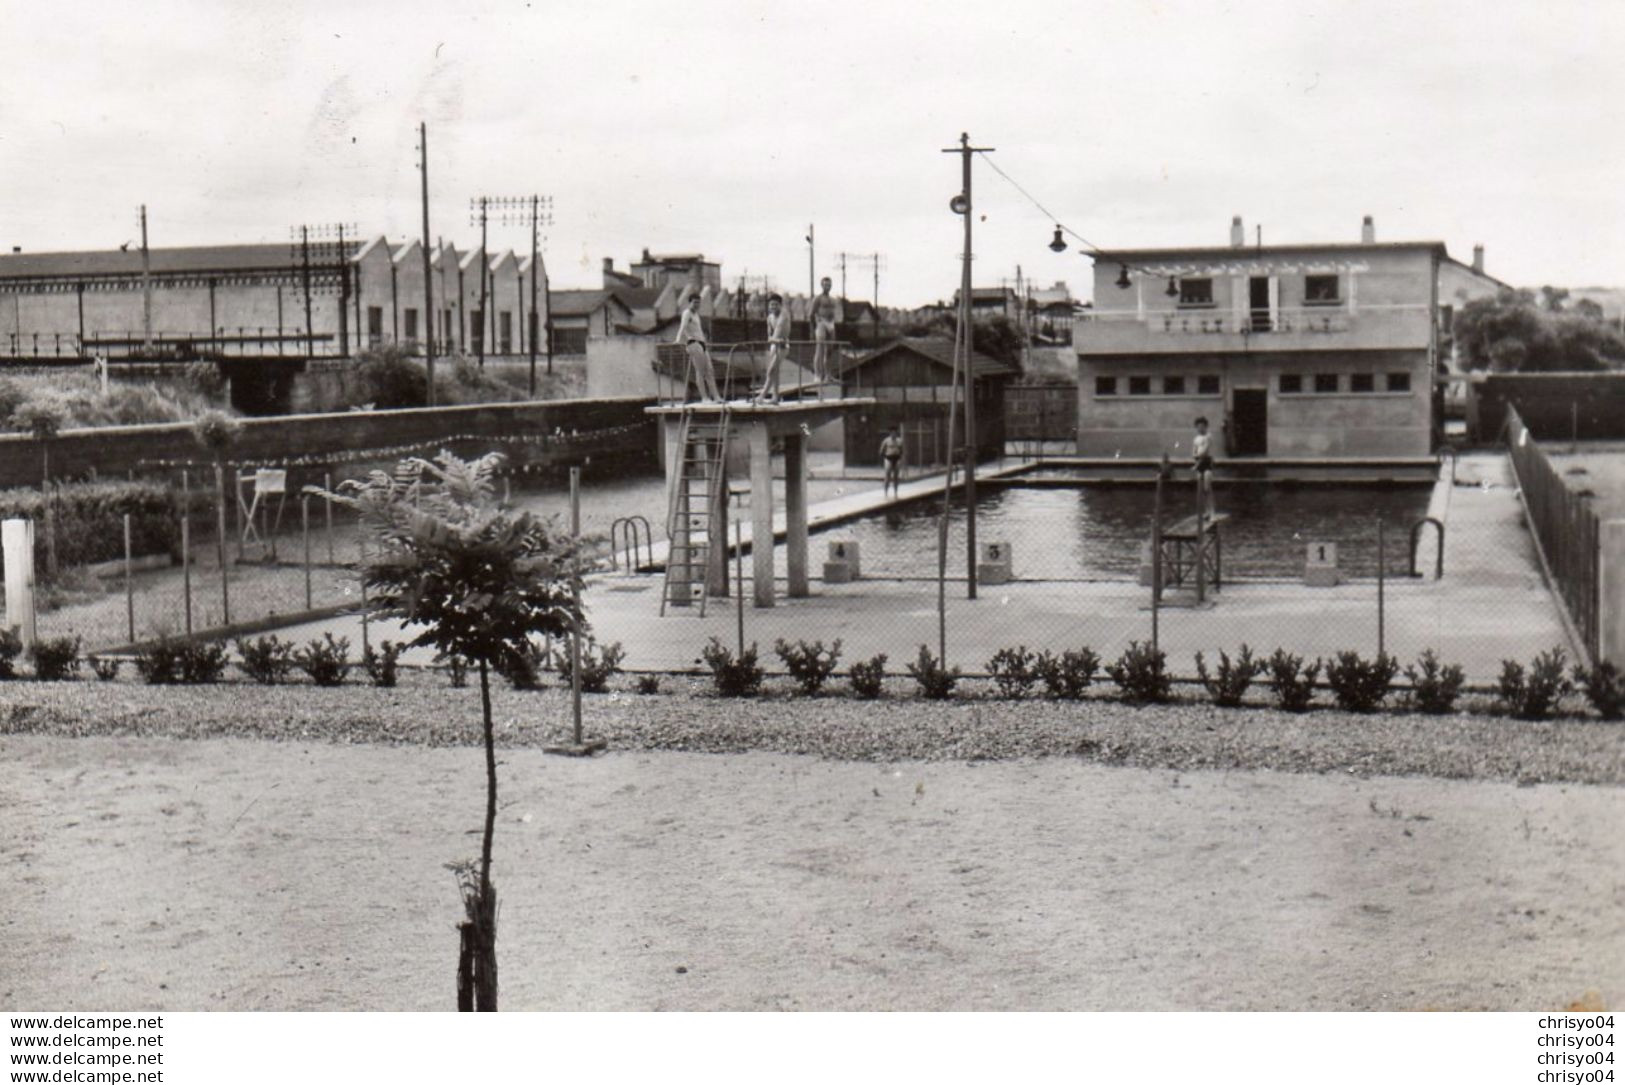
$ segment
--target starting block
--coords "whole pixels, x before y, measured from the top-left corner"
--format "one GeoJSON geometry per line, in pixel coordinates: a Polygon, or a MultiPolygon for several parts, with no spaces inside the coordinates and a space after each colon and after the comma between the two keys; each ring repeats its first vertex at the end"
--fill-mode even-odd
{"type": "Polygon", "coordinates": [[[850,583],[861,578],[860,550],[857,540],[831,540],[828,545],[828,555],[824,567],[823,579],[825,583],[850,583]]]}
{"type": "Polygon", "coordinates": [[[1011,546],[1004,542],[989,542],[981,545],[976,577],[980,583],[992,585],[1009,583],[1013,577],[1011,546]]]}
{"type": "Polygon", "coordinates": [[[1307,548],[1304,572],[1304,582],[1307,587],[1334,587],[1340,583],[1337,554],[1337,544],[1333,542],[1313,542],[1307,548]]]}

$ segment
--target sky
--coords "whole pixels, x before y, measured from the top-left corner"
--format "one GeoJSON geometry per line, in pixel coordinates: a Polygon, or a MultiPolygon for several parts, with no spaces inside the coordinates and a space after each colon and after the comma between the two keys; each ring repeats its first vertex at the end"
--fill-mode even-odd
{"type": "MultiPolygon", "coordinates": [[[[975,284],[1066,281],[1087,299],[1093,267],[1078,239],[1061,255],[1047,248],[1057,222],[1099,248],[1227,244],[1232,214],[1265,242],[1358,241],[1362,215],[1373,215],[1379,241],[1440,240],[1463,262],[1483,243],[1490,273],[1515,285],[1625,286],[1625,5],[1613,0],[1522,3],[1116,0],[904,3],[626,2],[179,0],[59,5],[0,0],[0,252],[110,248],[138,237],[137,205],[148,205],[152,246],[288,240],[292,226],[343,223],[395,239],[421,236],[417,124],[428,124],[431,235],[477,245],[471,197],[552,196],[544,253],[553,288],[598,286],[604,257],[623,269],[642,252],[699,252],[721,264],[725,283],[765,276],[780,290],[806,291],[810,266],[841,284],[839,253],[848,252],[847,294],[867,298],[876,290],[868,254],[881,253],[880,303],[911,306],[951,297],[959,282],[963,223],[947,204],[960,189],[959,135],[993,151],[972,161],[975,284]]],[[[527,226],[493,224],[491,249],[529,248],[527,226]]]]}

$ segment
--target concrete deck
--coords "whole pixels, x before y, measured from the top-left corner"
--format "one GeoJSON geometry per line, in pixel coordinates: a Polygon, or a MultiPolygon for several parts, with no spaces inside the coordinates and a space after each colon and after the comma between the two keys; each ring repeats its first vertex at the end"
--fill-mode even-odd
{"type": "MultiPolygon", "coordinates": [[[[1474,684],[1493,684],[1504,658],[1527,660],[1540,650],[1563,644],[1574,658],[1556,602],[1542,579],[1505,456],[1490,453],[1462,457],[1455,486],[1439,488],[1447,530],[1444,579],[1395,578],[1385,584],[1385,649],[1406,664],[1431,647],[1447,662],[1461,663],[1474,684]]],[[[1192,674],[1197,650],[1214,660],[1219,649],[1233,653],[1245,642],[1264,655],[1280,647],[1310,658],[1352,649],[1368,657],[1378,651],[1377,581],[1367,579],[1325,589],[1278,582],[1227,583],[1210,609],[1163,608],[1158,637],[1176,674],[1192,674]]],[[[1132,641],[1150,638],[1149,590],[1130,582],[1025,582],[982,587],[979,600],[966,600],[964,580],[949,581],[946,600],[949,662],[979,673],[997,649],[1018,644],[1055,650],[1087,646],[1110,660],[1132,641]]],[[[937,649],[936,587],[931,581],[864,581],[838,586],[814,580],[812,596],[769,609],[745,609],[745,642],[758,642],[764,663],[775,668],[774,639],[842,641],[844,661],[862,660],[884,651],[898,673],[922,643],[937,649]]],[[[661,575],[617,573],[594,577],[585,598],[596,638],[623,643],[631,669],[683,669],[696,666],[701,649],[712,635],[732,646],[739,618],[732,599],[712,599],[704,619],[685,613],[657,617],[661,575]]],[[[826,523],[882,508],[886,502],[870,491],[814,506],[813,524],[826,523]]],[[[301,640],[328,630],[348,637],[359,652],[360,620],[353,616],[302,626],[290,632],[301,640]]],[[[940,491],[941,479],[918,479],[902,487],[904,500],[940,491]]],[[[372,638],[402,639],[401,630],[372,624],[372,638]]],[[[1419,564],[1431,574],[1432,561],[1425,557],[1419,564]]]]}

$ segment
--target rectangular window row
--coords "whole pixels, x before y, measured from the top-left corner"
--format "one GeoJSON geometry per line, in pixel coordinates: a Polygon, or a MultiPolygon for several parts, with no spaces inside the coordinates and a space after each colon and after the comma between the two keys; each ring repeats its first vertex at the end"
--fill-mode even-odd
{"type": "MultiPolygon", "coordinates": [[[[1160,394],[1167,396],[1191,395],[1194,386],[1194,394],[1206,396],[1220,395],[1220,379],[1218,375],[1202,375],[1195,378],[1194,382],[1182,375],[1172,375],[1159,378],[1147,376],[1131,376],[1126,378],[1126,393],[1132,396],[1146,396],[1154,394],[1153,385],[1155,380],[1160,380],[1160,394]]],[[[1113,396],[1119,394],[1121,378],[1113,376],[1096,376],[1095,381],[1095,396],[1113,396]]]]}
{"type": "MultiPolygon", "coordinates": [[[[1342,302],[1339,276],[1335,274],[1310,274],[1303,277],[1303,302],[1305,306],[1339,306],[1342,302]]],[[[1213,308],[1215,304],[1212,279],[1205,277],[1181,277],[1176,279],[1178,294],[1178,308],[1213,308]]],[[[1263,285],[1269,281],[1267,276],[1254,276],[1251,280],[1263,285]]],[[[1249,294],[1255,308],[1261,304],[1255,295],[1249,294]]]]}
{"type": "MultiPolygon", "coordinates": [[[[1371,393],[1377,391],[1377,375],[1372,373],[1349,373],[1345,384],[1343,375],[1335,373],[1318,373],[1308,379],[1302,374],[1282,373],[1278,380],[1278,391],[1282,394],[1300,394],[1309,391],[1322,394],[1334,394],[1344,391],[1352,393],[1371,393]]],[[[1411,391],[1411,375],[1407,372],[1390,372],[1385,375],[1384,390],[1390,393],[1403,393],[1411,391]]]]}

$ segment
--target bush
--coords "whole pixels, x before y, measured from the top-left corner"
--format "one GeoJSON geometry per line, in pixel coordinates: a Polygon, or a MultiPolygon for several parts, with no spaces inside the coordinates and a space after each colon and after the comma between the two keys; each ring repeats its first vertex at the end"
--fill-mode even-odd
{"type": "Polygon", "coordinates": [[[829,649],[825,649],[821,640],[809,644],[803,640],[791,645],[781,638],[775,641],[775,652],[783,662],[804,695],[815,696],[819,693],[827,680],[835,671],[840,657],[842,642],[837,638],[829,649]]]}
{"type": "Polygon", "coordinates": [[[1208,691],[1215,704],[1222,707],[1239,707],[1254,678],[1266,669],[1265,661],[1254,659],[1248,646],[1243,644],[1234,662],[1221,650],[1219,654],[1219,665],[1216,675],[1209,676],[1202,653],[1198,652],[1195,658],[1199,679],[1208,691]]]}
{"type": "Polygon", "coordinates": [[[882,694],[885,675],[886,654],[881,653],[867,661],[855,663],[849,668],[849,680],[854,694],[861,699],[878,699],[882,694]]]}
{"type": "MultiPolygon", "coordinates": [[[[609,679],[620,670],[619,663],[626,655],[619,641],[600,646],[591,638],[587,638],[581,647],[581,690],[586,693],[601,693],[605,691],[609,679]]],[[[566,655],[561,658],[559,669],[562,683],[573,684],[571,659],[566,655]]]]}
{"type": "Polygon", "coordinates": [[[1288,711],[1301,712],[1307,709],[1313,699],[1315,684],[1322,667],[1322,662],[1318,658],[1312,663],[1305,666],[1301,657],[1289,653],[1282,649],[1277,649],[1272,656],[1268,665],[1271,676],[1271,683],[1278,706],[1288,711]]]}
{"type": "Polygon", "coordinates": [[[1035,673],[1041,678],[1051,697],[1074,700],[1080,699],[1085,691],[1092,683],[1099,670],[1099,656],[1089,648],[1078,650],[1066,650],[1058,658],[1046,650],[1039,654],[1034,664],[1035,673]]]}
{"type": "Polygon", "coordinates": [[[210,684],[220,681],[227,664],[227,655],[224,643],[217,641],[205,642],[190,642],[180,646],[179,663],[179,680],[187,684],[210,684]]]}
{"type": "Polygon", "coordinates": [[[1515,717],[1536,720],[1548,718],[1556,709],[1563,695],[1574,690],[1565,672],[1566,659],[1564,649],[1558,647],[1536,655],[1527,672],[1519,662],[1504,659],[1498,686],[1499,699],[1515,717]]]}
{"type": "Polygon", "coordinates": [[[371,682],[375,687],[392,688],[397,685],[397,661],[406,648],[405,644],[384,640],[379,645],[376,651],[370,645],[363,651],[362,664],[371,682]]]}
{"type": "Polygon", "coordinates": [[[422,363],[410,357],[397,347],[389,346],[361,352],[352,372],[356,380],[357,391],[351,398],[355,405],[369,404],[378,409],[394,409],[426,406],[428,399],[428,384],[426,370],[422,363]]]}
{"type": "MultiPolygon", "coordinates": [[[[55,487],[54,501],[36,488],[0,490],[0,519],[30,519],[43,524],[48,500],[52,504],[59,567],[69,567],[123,558],[123,516],[131,515],[131,547],[133,555],[179,554],[178,497],[165,485],[144,481],[109,480],[92,482],[71,482],[55,487]]],[[[46,532],[36,530],[36,566],[46,568],[46,532]]],[[[194,490],[194,504],[201,508],[209,499],[209,494],[194,490]]]]}
{"type": "Polygon", "coordinates": [[[1336,660],[1326,663],[1326,676],[1338,706],[1346,711],[1367,712],[1374,710],[1382,704],[1399,669],[1398,661],[1382,652],[1373,661],[1365,661],[1354,651],[1339,652],[1336,660]]]}
{"type": "Polygon", "coordinates": [[[1573,681],[1581,687],[1594,710],[1605,720],[1618,720],[1625,716],[1625,683],[1618,668],[1612,662],[1604,660],[1591,670],[1576,666],[1573,673],[1573,681]]]}
{"type": "Polygon", "coordinates": [[[466,688],[468,664],[467,659],[459,654],[449,654],[442,652],[436,655],[434,662],[438,665],[443,665],[447,668],[449,680],[453,688],[466,688]]]}
{"type": "Polygon", "coordinates": [[[22,642],[19,634],[11,627],[0,628],[0,680],[15,678],[15,661],[22,651],[22,642]]]}
{"type": "Polygon", "coordinates": [[[81,639],[76,637],[42,638],[35,643],[31,654],[34,665],[36,679],[44,681],[70,680],[76,675],[80,661],[81,639]]]}
{"type": "Polygon", "coordinates": [[[1153,648],[1150,643],[1132,642],[1115,663],[1108,666],[1107,672],[1130,703],[1163,703],[1170,699],[1172,682],[1166,668],[1166,653],[1153,648]]]}
{"type": "Polygon", "coordinates": [[[174,684],[179,681],[182,670],[182,658],[185,646],[164,635],[148,646],[136,653],[135,664],[138,673],[148,685],[174,684]]]}
{"type": "Polygon", "coordinates": [[[122,661],[117,658],[108,658],[92,655],[86,658],[96,678],[100,681],[108,682],[116,679],[120,669],[122,661]]]}
{"type": "Polygon", "coordinates": [[[727,697],[752,697],[758,695],[765,671],[757,664],[757,647],[754,642],[736,661],[731,651],[724,646],[717,637],[712,637],[702,652],[702,659],[711,671],[717,694],[727,697]]]}
{"type": "Polygon", "coordinates": [[[1429,714],[1445,714],[1451,711],[1464,683],[1464,671],[1460,665],[1441,666],[1434,652],[1430,649],[1422,653],[1416,666],[1407,666],[1405,673],[1412,686],[1407,700],[1420,711],[1429,714]]]}
{"type": "Polygon", "coordinates": [[[294,668],[294,645],[273,635],[259,636],[251,641],[240,638],[234,642],[239,659],[237,666],[255,682],[264,685],[274,685],[286,680],[294,668]]]}
{"type": "MultiPolygon", "coordinates": [[[[513,689],[521,691],[535,691],[543,688],[542,673],[548,660],[545,648],[537,646],[533,641],[527,641],[527,650],[495,664],[496,671],[509,682],[513,689]]],[[[454,679],[454,686],[461,684],[454,679]]]]}
{"type": "Polygon", "coordinates": [[[296,652],[294,657],[297,665],[309,675],[317,686],[334,687],[343,683],[350,668],[348,660],[349,643],[348,638],[336,638],[328,632],[321,640],[312,639],[306,647],[296,652]]]}
{"type": "Polygon", "coordinates": [[[208,400],[218,400],[224,396],[226,389],[226,379],[218,362],[198,360],[186,365],[183,372],[184,385],[193,393],[208,400]]]}
{"type": "Polygon", "coordinates": [[[1010,699],[1023,699],[1039,679],[1039,674],[1035,667],[1037,656],[1021,644],[1014,649],[1006,648],[998,650],[988,664],[988,670],[998,688],[1000,695],[1010,699]]]}
{"type": "Polygon", "coordinates": [[[641,695],[654,695],[660,693],[661,678],[656,674],[644,674],[637,677],[635,685],[636,692],[641,695]]]}
{"type": "Polygon", "coordinates": [[[961,673],[958,667],[946,670],[926,646],[922,644],[916,661],[905,665],[908,672],[915,680],[922,696],[928,699],[946,699],[951,697],[961,673]]]}

